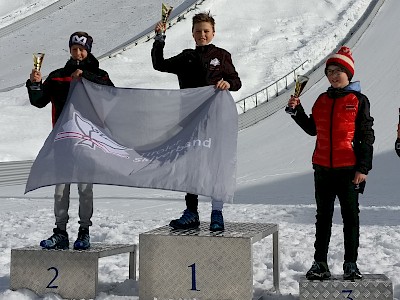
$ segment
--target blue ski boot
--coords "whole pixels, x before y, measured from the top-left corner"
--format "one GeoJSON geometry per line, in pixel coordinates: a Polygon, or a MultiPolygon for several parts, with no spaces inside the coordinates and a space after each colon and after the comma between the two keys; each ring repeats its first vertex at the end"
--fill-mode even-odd
{"type": "Polygon", "coordinates": [[[40,242],[40,246],[45,249],[65,250],[69,248],[69,244],[68,233],[64,230],[62,230],[58,228],[54,228],[53,231],[53,235],[47,239],[40,242]]]}
{"type": "Polygon", "coordinates": [[[214,231],[212,232],[219,231],[223,231],[224,229],[224,221],[222,213],[222,211],[216,210],[212,210],[211,216],[210,231],[214,231]]]}
{"type": "Polygon", "coordinates": [[[90,248],[90,240],[89,229],[80,227],[79,229],[78,236],[77,240],[74,243],[74,250],[86,250],[90,248]]]}
{"type": "Polygon", "coordinates": [[[183,211],[183,215],[178,219],[172,220],[169,225],[171,227],[174,229],[194,229],[198,228],[200,224],[198,212],[192,212],[187,209],[183,211]]]}

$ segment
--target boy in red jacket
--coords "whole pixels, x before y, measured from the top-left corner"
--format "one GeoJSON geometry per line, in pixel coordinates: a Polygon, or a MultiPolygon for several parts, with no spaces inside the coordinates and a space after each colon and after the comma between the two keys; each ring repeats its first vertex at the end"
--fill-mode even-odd
{"type": "Polygon", "coordinates": [[[310,280],[319,280],[326,279],[331,276],[327,263],[327,257],[331,232],[335,197],[339,199],[343,221],[344,243],[345,248],[343,268],[344,272],[343,279],[360,279],[362,276],[356,264],[359,244],[359,205],[358,201],[359,193],[363,192],[368,172],[372,167],[374,132],[372,128],[374,119],[370,115],[370,104],[368,98],[362,94],[359,82],[350,82],[354,74],[354,61],[349,47],[342,46],[337,53],[329,57],[326,63],[325,73],[331,85],[326,92],[322,93],[317,99],[312,108],[312,114],[308,117],[305,113],[299,99],[292,96],[287,104],[296,110],[296,114],[291,116],[296,122],[308,135],[317,136],[316,145],[312,159],[314,173],[315,193],[317,209],[316,220],[316,233],[314,263],[305,276],[310,280]]]}

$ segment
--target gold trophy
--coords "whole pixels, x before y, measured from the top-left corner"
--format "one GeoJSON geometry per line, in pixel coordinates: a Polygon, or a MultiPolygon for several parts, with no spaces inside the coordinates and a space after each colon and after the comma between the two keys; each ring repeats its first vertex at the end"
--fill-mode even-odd
{"type": "MultiPolygon", "coordinates": [[[[45,53],[33,53],[33,67],[36,71],[40,71],[43,61],[45,53]]],[[[33,82],[30,88],[32,89],[30,90],[40,90],[40,87],[38,82],[33,82]]]]}
{"type": "MultiPolygon", "coordinates": [[[[162,7],[161,22],[165,24],[165,27],[167,23],[170,15],[172,11],[173,7],[170,6],[166,4],[162,3],[162,7]]],[[[159,33],[163,34],[165,32],[164,30],[159,33]]]]}
{"type": "MultiPolygon", "coordinates": [[[[304,75],[298,75],[296,80],[295,87],[294,95],[293,96],[297,98],[301,95],[301,93],[306,85],[309,79],[310,78],[304,75]]],[[[291,107],[287,106],[285,109],[285,110],[288,114],[293,115],[295,116],[297,112],[295,108],[296,107],[291,107]]]]}

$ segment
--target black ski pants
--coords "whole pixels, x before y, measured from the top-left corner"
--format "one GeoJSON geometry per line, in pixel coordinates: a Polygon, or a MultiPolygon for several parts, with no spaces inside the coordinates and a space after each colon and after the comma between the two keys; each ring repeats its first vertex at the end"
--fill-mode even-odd
{"type": "Polygon", "coordinates": [[[193,212],[197,212],[198,210],[198,195],[189,193],[187,193],[185,197],[186,205],[188,210],[193,212]]]}
{"type": "Polygon", "coordinates": [[[314,260],[318,262],[327,262],[327,256],[331,235],[332,221],[334,210],[334,202],[337,195],[340,205],[343,223],[344,243],[344,261],[349,262],[357,262],[359,242],[359,210],[358,193],[354,188],[352,181],[354,179],[355,169],[338,169],[326,168],[314,165],[315,198],[317,207],[316,222],[316,239],[314,245],[315,249],[314,260]]]}

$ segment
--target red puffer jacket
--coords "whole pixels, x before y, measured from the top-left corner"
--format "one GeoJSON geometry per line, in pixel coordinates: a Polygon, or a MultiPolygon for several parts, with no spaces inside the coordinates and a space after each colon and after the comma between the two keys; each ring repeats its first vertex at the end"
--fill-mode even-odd
{"type": "Polygon", "coordinates": [[[317,139],[312,161],[315,164],[326,167],[336,168],[356,165],[356,157],[353,148],[352,143],[354,139],[356,118],[358,111],[358,99],[355,95],[350,93],[340,98],[332,99],[325,93],[320,96],[315,103],[312,109],[312,115],[313,115],[317,131],[317,139]]]}
{"type": "Polygon", "coordinates": [[[359,82],[353,82],[343,89],[328,88],[327,92],[321,94],[313,105],[311,116],[307,116],[301,104],[296,107],[297,114],[292,117],[299,126],[307,133],[313,136],[317,136],[316,145],[313,156],[313,165],[317,165],[328,168],[352,168],[364,174],[368,174],[372,167],[373,149],[373,144],[375,139],[373,127],[374,120],[370,113],[370,104],[368,99],[361,91],[359,82]]]}

